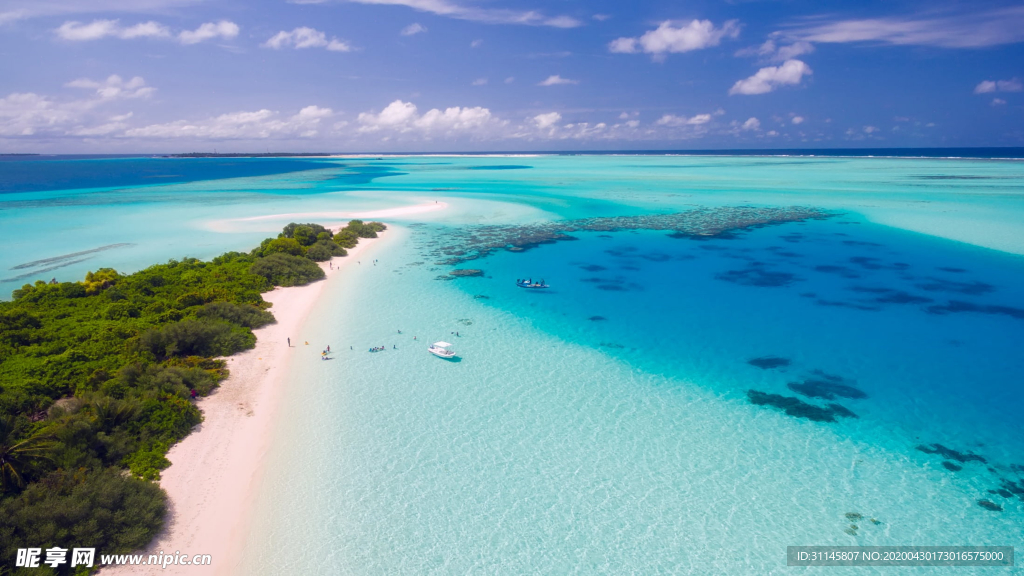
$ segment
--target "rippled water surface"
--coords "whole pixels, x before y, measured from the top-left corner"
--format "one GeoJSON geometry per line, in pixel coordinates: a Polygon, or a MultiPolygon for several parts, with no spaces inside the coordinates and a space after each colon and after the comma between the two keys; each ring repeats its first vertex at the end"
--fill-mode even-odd
{"type": "Polygon", "coordinates": [[[1024,381],[1024,164],[1018,161],[893,159],[603,156],[593,157],[302,159],[275,166],[194,167],[164,159],[118,168],[128,175],[110,183],[91,175],[87,186],[25,186],[0,195],[4,287],[42,278],[72,279],[102,264],[129,271],[161,259],[247,248],[288,220],[434,201],[448,202],[448,210],[393,220],[372,261],[351,267],[331,285],[299,340],[282,410],[247,540],[244,573],[783,574],[786,545],[1020,544],[1024,517],[1024,381]],[[754,228],[681,234],[634,224],[653,216],[702,209],[717,214],[794,214],[793,206],[822,217],[766,220],[754,228]],[[620,227],[576,226],[568,238],[543,236],[559,220],[623,223],[620,227]],[[462,361],[448,363],[426,353],[427,342],[453,341],[462,361]],[[135,178],[144,170],[185,175],[171,184],[140,185],[135,178]],[[516,278],[545,279],[552,288],[533,291],[516,288],[516,278]],[[501,237],[498,248],[473,260],[482,237],[501,237]],[[318,360],[326,344],[338,352],[330,363],[318,360]],[[454,269],[480,271],[454,279],[454,269]]]}

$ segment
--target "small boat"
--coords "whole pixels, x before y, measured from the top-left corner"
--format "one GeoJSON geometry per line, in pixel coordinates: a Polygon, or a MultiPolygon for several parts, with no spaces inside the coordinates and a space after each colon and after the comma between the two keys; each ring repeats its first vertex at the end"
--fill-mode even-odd
{"type": "Polygon", "coordinates": [[[517,286],[524,288],[535,289],[539,289],[550,288],[543,280],[536,282],[526,279],[521,279],[516,282],[517,286]]]}
{"type": "Polygon", "coordinates": [[[428,347],[428,351],[436,356],[446,359],[452,359],[456,357],[455,353],[451,348],[452,344],[440,341],[432,344],[428,347]]]}

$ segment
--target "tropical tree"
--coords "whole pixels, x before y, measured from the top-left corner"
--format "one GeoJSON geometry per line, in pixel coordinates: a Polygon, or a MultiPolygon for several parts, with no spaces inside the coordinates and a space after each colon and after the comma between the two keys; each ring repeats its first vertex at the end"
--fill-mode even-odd
{"type": "Polygon", "coordinates": [[[46,435],[35,435],[23,440],[18,441],[15,434],[16,420],[13,416],[0,418],[0,493],[5,493],[12,484],[22,488],[25,484],[23,477],[25,469],[32,461],[42,459],[49,460],[48,452],[52,446],[46,435]]]}

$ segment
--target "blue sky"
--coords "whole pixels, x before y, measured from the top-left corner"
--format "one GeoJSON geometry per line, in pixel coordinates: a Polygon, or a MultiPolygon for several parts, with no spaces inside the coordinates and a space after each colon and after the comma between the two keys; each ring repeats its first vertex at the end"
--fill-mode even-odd
{"type": "Polygon", "coordinates": [[[354,151],[423,151],[987,146],[1024,146],[1024,6],[1019,2],[829,2],[753,0],[715,1],[487,0],[0,0],[0,152],[354,151]]]}

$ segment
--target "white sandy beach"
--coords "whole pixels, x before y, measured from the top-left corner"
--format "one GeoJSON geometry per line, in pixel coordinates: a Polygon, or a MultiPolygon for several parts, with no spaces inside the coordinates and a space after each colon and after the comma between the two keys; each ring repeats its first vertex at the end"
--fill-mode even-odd
{"type": "Polygon", "coordinates": [[[193,433],[170,449],[168,457],[172,465],[162,473],[160,483],[169,496],[169,513],[166,527],[143,553],[212,554],[213,566],[145,566],[104,568],[103,574],[231,574],[235,572],[245,535],[251,504],[262,475],[263,463],[271,439],[276,409],[285,385],[290,351],[305,345],[301,329],[327,283],[338,273],[373,251],[375,240],[362,239],[347,255],[320,264],[328,276],[325,280],[299,287],[279,288],[263,295],[271,304],[277,323],[254,331],[258,339],[255,349],[227,358],[230,375],[213,394],[198,401],[205,419],[193,433]],[[287,346],[288,337],[293,348],[287,346]]]}
{"type": "Polygon", "coordinates": [[[438,211],[446,209],[449,205],[445,202],[435,200],[418,204],[368,211],[342,212],[309,212],[272,214],[250,217],[214,220],[204,224],[208,229],[219,232],[233,232],[238,230],[241,225],[248,223],[274,223],[275,228],[279,222],[296,221],[316,221],[330,228],[335,229],[342,227],[351,219],[373,219],[398,218],[438,211]]]}

